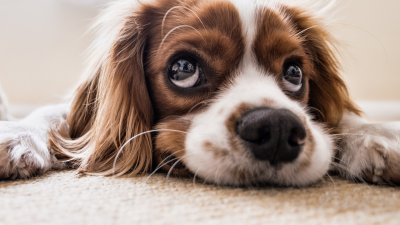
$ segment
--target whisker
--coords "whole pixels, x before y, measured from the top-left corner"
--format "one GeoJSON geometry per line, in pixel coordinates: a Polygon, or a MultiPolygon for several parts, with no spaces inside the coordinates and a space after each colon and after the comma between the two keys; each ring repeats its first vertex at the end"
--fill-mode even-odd
{"type": "Polygon", "coordinates": [[[210,100],[205,100],[203,101],[202,101],[193,106],[188,112],[187,114],[188,114],[194,109],[198,106],[202,104],[205,105],[210,103],[212,101],[210,100]]]}
{"type": "Polygon", "coordinates": [[[174,158],[164,163],[159,165],[147,178],[145,181],[146,182],[149,180],[147,179],[151,179],[149,178],[153,175],[160,169],[164,166],[171,162],[176,161],[174,160],[178,160],[178,158],[174,158]]]}
{"type": "Polygon", "coordinates": [[[309,110],[306,111],[313,110],[317,112],[322,116],[324,120],[326,119],[324,114],[318,109],[314,107],[307,107],[309,110]]]}
{"type": "MultiPolygon", "coordinates": [[[[365,185],[368,185],[366,181],[361,176],[357,175],[351,174],[351,171],[345,166],[335,162],[331,162],[332,165],[345,171],[355,178],[357,179],[362,183],[365,185]]],[[[355,179],[353,180],[356,181],[355,179]]],[[[349,178],[351,178],[350,176],[349,178]]]]}
{"type": "Polygon", "coordinates": [[[360,27],[349,24],[337,24],[340,25],[347,26],[349,27],[358,29],[368,34],[378,42],[380,46],[383,50],[385,54],[385,58],[387,61],[388,57],[388,53],[387,50],[379,38],[372,33],[367,30],[360,27]]]}
{"type": "Polygon", "coordinates": [[[168,175],[167,173],[166,182],[168,180],[170,175],[173,170],[173,169],[178,163],[182,161],[182,159],[186,157],[187,156],[184,156],[182,157],[175,162],[169,170],[168,175]]]}
{"type": "Polygon", "coordinates": [[[193,183],[193,187],[195,187],[195,182],[198,171],[199,173],[200,168],[198,169],[197,170],[195,174],[194,173],[193,183]]]}
{"type": "Polygon", "coordinates": [[[206,28],[203,22],[195,12],[189,8],[184,6],[176,6],[174,7],[173,7],[166,12],[163,18],[161,29],[161,37],[162,39],[164,35],[163,33],[164,29],[165,21],[169,13],[173,10],[177,8],[182,8],[186,9],[195,15],[202,25],[205,30],[206,28]]]}
{"type": "Polygon", "coordinates": [[[350,170],[346,167],[345,166],[335,162],[331,162],[331,164],[335,167],[342,169],[348,172],[350,172],[350,170]]]}
{"type": "Polygon", "coordinates": [[[67,163],[71,161],[77,160],[77,158],[71,158],[71,159],[60,161],[63,163],[67,163]]]}
{"type": "MultiPolygon", "coordinates": [[[[222,175],[221,171],[220,173],[220,169],[222,162],[221,164],[222,160],[223,159],[219,159],[218,164],[217,162],[218,166],[214,174],[214,179],[215,181],[219,181],[219,179],[222,175]]],[[[219,182],[217,186],[220,186],[219,182]]]]}
{"type": "Polygon", "coordinates": [[[327,175],[332,182],[335,188],[336,188],[336,184],[331,176],[327,173],[326,175],[327,175]]]}
{"type": "Polygon", "coordinates": [[[335,156],[332,156],[332,159],[338,160],[340,163],[341,160],[342,159],[335,156]]]}
{"type": "Polygon", "coordinates": [[[152,130],[140,133],[131,138],[123,144],[123,146],[119,149],[117,154],[114,160],[113,167],[113,174],[115,174],[115,168],[117,160],[119,156],[122,152],[122,151],[128,143],[135,139],[136,138],[143,135],[150,133],[162,131],[168,131],[177,132],[186,133],[188,132],[178,130],[168,129],[158,129],[156,130],[152,130]]]}
{"type": "MultiPolygon", "coordinates": [[[[173,161],[173,160],[167,161],[169,162],[164,163],[164,161],[171,157],[172,157],[176,156],[174,154],[170,154],[170,155],[160,162],[156,169],[154,170],[156,170],[162,167],[171,161],[173,161]]],[[[186,149],[184,149],[180,150],[173,153],[178,153],[183,151],[186,149]]],[[[173,159],[175,160],[177,159],[173,159]]]]}
{"type": "Polygon", "coordinates": [[[193,27],[189,25],[181,25],[179,26],[178,26],[169,31],[162,40],[162,41],[157,51],[157,54],[159,54],[159,52],[165,41],[171,33],[180,28],[184,28],[185,27],[190,28],[194,30],[200,35],[204,42],[206,42],[204,38],[198,30],[193,27]]]}
{"type": "Polygon", "coordinates": [[[365,136],[369,134],[364,134],[350,133],[339,133],[337,134],[331,134],[331,136],[339,136],[350,135],[361,136],[365,136]]]}
{"type": "MultiPolygon", "coordinates": [[[[153,175],[160,169],[164,166],[171,162],[173,162],[173,161],[178,159],[179,158],[175,158],[170,160],[166,162],[165,161],[169,158],[174,156],[172,153],[171,155],[167,157],[162,161],[159,164],[153,172],[149,175],[145,181],[145,182],[149,181],[147,180],[151,178],[150,177],[153,175]]],[[[174,153],[177,153],[183,151],[184,151],[184,149],[176,152],[174,153]]]]}
{"type": "Polygon", "coordinates": [[[313,28],[317,27],[317,25],[313,25],[315,26],[312,26],[308,28],[304,29],[301,31],[297,32],[294,36],[298,38],[299,38],[300,35],[305,32],[313,28]]]}

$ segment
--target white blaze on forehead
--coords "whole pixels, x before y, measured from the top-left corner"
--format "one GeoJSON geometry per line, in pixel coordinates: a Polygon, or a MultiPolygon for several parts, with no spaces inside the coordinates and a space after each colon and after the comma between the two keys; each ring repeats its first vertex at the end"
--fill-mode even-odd
{"type": "Polygon", "coordinates": [[[257,21],[257,14],[263,11],[263,9],[267,8],[275,11],[279,10],[279,5],[276,0],[230,0],[230,2],[234,4],[239,13],[240,18],[242,23],[243,36],[246,44],[245,48],[244,63],[248,64],[255,61],[255,57],[252,48],[255,38],[257,34],[258,26],[260,25],[257,21]]]}
{"type": "Polygon", "coordinates": [[[249,1],[243,0],[231,0],[231,1],[235,6],[239,13],[239,15],[241,20],[243,33],[243,37],[245,38],[246,47],[246,51],[251,50],[251,46],[254,40],[256,33],[257,27],[256,18],[256,14],[257,6],[256,1],[250,0],[249,1]]]}

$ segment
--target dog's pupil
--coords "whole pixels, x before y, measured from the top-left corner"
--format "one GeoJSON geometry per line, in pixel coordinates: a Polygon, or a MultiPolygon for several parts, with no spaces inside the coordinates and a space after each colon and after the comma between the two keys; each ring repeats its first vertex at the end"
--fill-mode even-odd
{"type": "Polygon", "coordinates": [[[172,77],[171,78],[178,81],[180,80],[184,80],[191,76],[195,73],[195,68],[193,64],[186,60],[182,59],[177,61],[173,64],[173,65],[171,69],[172,73],[172,77]]]}
{"type": "Polygon", "coordinates": [[[301,83],[302,77],[302,73],[301,69],[297,66],[291,65],[288,69],[285,76],[284,77],[286,80],[296,85],[300,85],[301,83]]]}

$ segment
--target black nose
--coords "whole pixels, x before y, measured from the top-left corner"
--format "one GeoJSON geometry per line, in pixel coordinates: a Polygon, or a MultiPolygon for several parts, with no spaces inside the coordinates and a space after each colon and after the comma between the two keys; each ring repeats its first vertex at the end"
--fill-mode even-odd
{"type": "Polygon", "coordinates": [[[260,160],[268,160],[272,165],[282,162],[290,162],[296,159],[303,148],[306,136],[306,131],[304,126],[300,119],[292,112],[286,109],[257,108],[244,114],[236,121],[236,131],[238,135],[243,141],[246,147],[251,150],[255,157],[260,160]]]}

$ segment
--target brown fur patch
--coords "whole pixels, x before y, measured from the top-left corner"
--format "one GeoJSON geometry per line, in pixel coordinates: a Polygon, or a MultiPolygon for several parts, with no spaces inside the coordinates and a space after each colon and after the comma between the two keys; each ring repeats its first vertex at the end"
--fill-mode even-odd
{"type": "Polygon", "coordinates": [[[238,119],[246,112],[255,107],[250,104],[246,103],[243,103],[236,107],[236,108],[231,114],[228,118],[225,123],[225,125],[229,132],[228,137],[229,143],[232,151],[240,151],[245,148],[240,144],[241,140],[237,137],[235,129],[235,126],[238,119]]]}
{"type": "Polygon", "coordinates": [[[228,118],[225,123],[225,125],[230,133],[233,135],[235,135],[235,125],[238,119],[246,112],[251,110],[251,109],[255,107],[248,103],[243,103],[236,107],[228,118]]]}
{"type": "Polygon", "coordinates": [[[218,159],[218,158],[222,158],[228,155],[229,155],[229,150],[227,149],[222,148],[215,146],[210,142],[208,142],[208,141],[204,143],[203,146],[205,150],[213,153],[214,157],[218,159]]]}
{"type": "Polygon", "coordinates": [[[186,152],[185,148],[186,134],[188,132],[191,122],[189,118],[175,117],[161,121],[155,128],[159,131],[155,141],[154,158],[158,167],[159,165],[166,164],[161,167],[164,171],[168,171],[172,168],[173,175],[188,175],[189,171],[184,168],[174,167],[174,169],[171,165],[178,161],[172,159],[169,155],[172,155],[178,159],[185,163],[186,159],[185,158],[186,152]],[[172,163],[165,163],[169,161],[172,163]]]}

